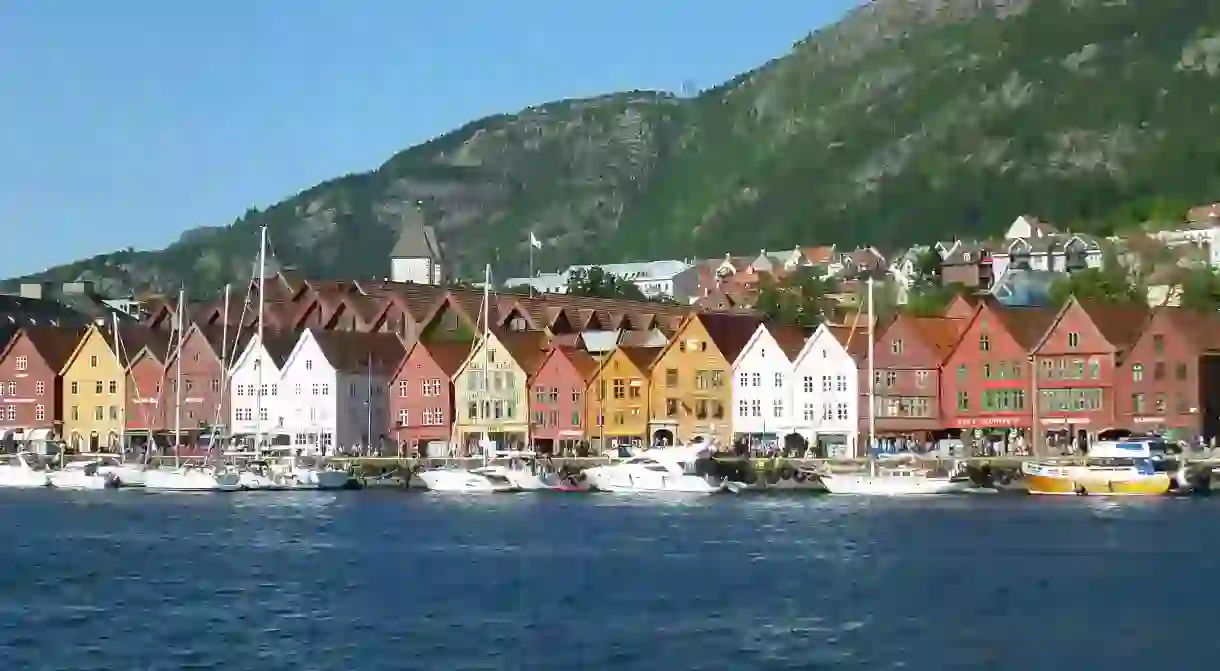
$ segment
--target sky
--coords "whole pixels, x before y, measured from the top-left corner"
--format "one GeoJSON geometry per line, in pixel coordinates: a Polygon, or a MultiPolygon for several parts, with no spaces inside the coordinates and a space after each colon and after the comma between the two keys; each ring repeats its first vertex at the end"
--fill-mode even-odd
{"type": "Polygon", "coordinates": [[[265,207],[332,177],[375,168],[394,153],[489,114],[511,112],[546,101],[632,89],[708,88],[781,55],[812,30],[838,19],[860,0],[769,0],[761,3],[627,0],[581,3],[564,0],[291,0],[210,0],[205,2],[5,0],[0,4],[0,236],[11,245],[0,259],[0,277],[12,277],[120,248],[160,249],[192,227],[229,224],[250,206],[265,207]]]}

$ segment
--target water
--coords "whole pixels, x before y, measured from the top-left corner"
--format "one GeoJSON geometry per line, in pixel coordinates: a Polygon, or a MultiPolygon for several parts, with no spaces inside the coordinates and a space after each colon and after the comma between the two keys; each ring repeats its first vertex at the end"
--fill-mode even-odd
{"type": "Polygon", "coordinates": [[[897,501],[817,497],[705,497],[674,500],[597,496],[508,495],[464,498],[375,492],[174,495],[127,492],[0,492],[0,657],[12,669],[402,670],[407,669],[991,669],[1208,668],[1212,660],[1211,575],[1218,569],[1217,500],[1108,501],[1096,498],[961,497],[897,501]]]}

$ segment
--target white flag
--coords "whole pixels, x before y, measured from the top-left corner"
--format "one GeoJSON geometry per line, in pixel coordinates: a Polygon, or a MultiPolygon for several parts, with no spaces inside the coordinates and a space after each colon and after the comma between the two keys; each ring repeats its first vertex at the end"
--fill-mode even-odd
{"type": "Polygon", "coordinates": [[[530,233],[530,244],[533,248],[538,249],[542,249],[542,244],[536,237],[532,231],[530,233]]]}

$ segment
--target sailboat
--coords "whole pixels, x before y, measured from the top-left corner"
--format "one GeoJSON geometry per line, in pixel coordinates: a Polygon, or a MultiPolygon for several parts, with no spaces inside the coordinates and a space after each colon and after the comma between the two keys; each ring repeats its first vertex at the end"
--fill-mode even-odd
{"type": "Polygon", "coordinates": [[[175,386],[174,467],[170,469],[149,469],[144,472],[144,488],[151,491],[233,491],[241,489],[238,474],[229,469],[210,465],[181,464],[180,456],[181,434],[181,406],[182,398],[181,361],[183,338],[185,292],[180,289],[176,321],[177,338],[175,348],[175,386]]]}
{"type": "MultiPolygon", "coordinates": [[[[445,467],[421,471],[417,474],[428,490],[439,492],[492,493],[518,491],[520,489],[508,476],[507,469],[489,464],[495,449],[494,443],[484,433],[479,442],[484,462],[483,466],[471,469],[445,467]]],[[[486,265],[485,271],[484,291],[480,316],[483,326],[483,357],[479,390],[489,390],[488,379],[490,364],[487,344],[490,336],[489,319],[490,265],[486,265]]]]}
{"type": "Polygon", "coordinates": [[[867,374],[869,414],[868,434],[869,470],[866,474],[822,472],[819,478],[830,494],[889,496],[900,496],[953,493],[973,488],[972,480],[956,468],[947,476],[934,475],[930,470],[908,465],[880,467],[877,462],[874,446],[875,434],[875,412],[874,349],[875,343],[874,280],[870,277],[867,282],[868,296],[868,329],[867,374]]]}

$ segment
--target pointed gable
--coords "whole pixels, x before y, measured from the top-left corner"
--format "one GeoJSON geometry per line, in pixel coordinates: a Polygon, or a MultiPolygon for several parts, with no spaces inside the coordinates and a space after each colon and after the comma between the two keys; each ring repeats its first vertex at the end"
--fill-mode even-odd
{"type": "Polygon", "coordinates": [[[1150,315],[1149,309],[1145,306],[1116,305],[1087,300],[1081,300],[1073,297],[1062,308],[1035,349],[1039,355],[1080,354],[1110,352],[1120,357],[1134,345],[1145,327],[1150,315]],[[1074,338],[1077,344],[1072,344],[1074,338]]]}
{"type": "Polygon", "coordinates": [[[724,358],[730,363],[734,362],[751,339],[762,320],[755,315],[722,313],[697,313],[692,317],[701,323],[708,336],[724,358]]]}

